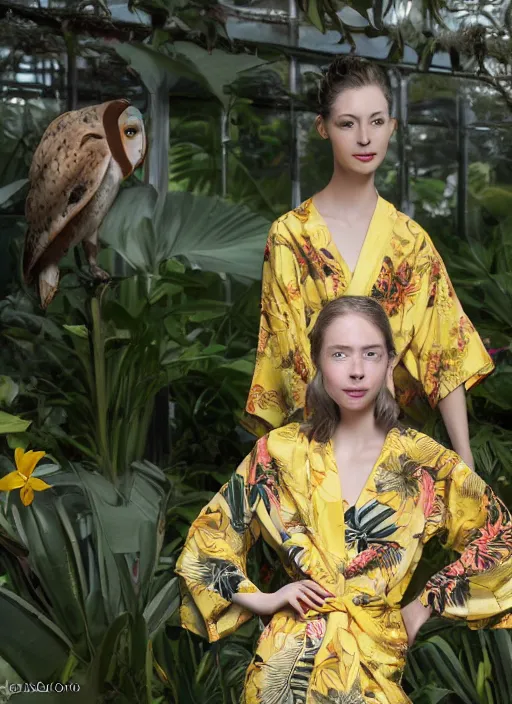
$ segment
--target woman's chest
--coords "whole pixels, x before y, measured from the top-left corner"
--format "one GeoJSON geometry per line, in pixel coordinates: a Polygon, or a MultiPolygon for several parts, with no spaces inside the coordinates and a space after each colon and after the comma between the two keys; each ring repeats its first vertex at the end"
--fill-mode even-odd
{"type": "Polygon", "coordinates": [[[303,240],[296,251],[300,281],[297,290],[300,295],[305,314],[306,336],[310,333],[322,308],[329,302],[345,295],[370,296],[380,302],[388,316],[399,353],[406,348],[413,331],[415,305],[423,283],[421,273],[417,268],[412,246],[394,246],[392,241],[385,256],[378,260],[359,257],[355,270],[352,274],[347,266],[333,250],[329,242],[322,246],[322,239],[313,247],[310,240],[303,240]]]}
{"type": "MultiPolygon", "coordinates": [[[[282,516],[287,529],[304,531],[326,546],[338,552],[344,548],[354,555],[371,547],[382,551],[391,546],[405,551],[411,541],[421,539],[425,526],[427,508],[435,506],[435,484],[427,469],[402,452],[395,454],[387,451],[386,446],[377,460],[373,464],[371,455],[362,454],[361,475],[356,472],[357,467],[354,463],[346,473],[340,474],[332,447],[325,446],[322,452],[312,452],[295,472],[287,473],[282,504],[283,511],[282,516]]],[[[392,431],[386,445],[396,439],[397,432],[392,431]]]]}
{"type": "Polygon", "coordinates": [[[356,268],[363,246],[366,237],[370,219],[350,224],[338,220],[325,218],[329,230],[331,242],[329,248],[334,257],[340,261],[341,269],[345,269],[347,273],[351,277],[356,268]]]}

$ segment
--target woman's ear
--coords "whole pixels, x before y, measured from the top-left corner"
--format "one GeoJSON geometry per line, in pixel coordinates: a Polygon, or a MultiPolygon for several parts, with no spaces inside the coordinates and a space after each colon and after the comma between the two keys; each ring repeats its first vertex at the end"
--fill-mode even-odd
{"type": "Polygon", "coordinates": [[[389,362],[387,370],[386,379],[386,385],[394,399],[395,397],[395,391],[393,375],[394,369],[396,365],[396,361],[393,357],[389,362]]]}
{"type": "Polygon", "coordinates": [[[315,119],[315,126],[320,136],[324,139],[328,139],[329,137],[326,129],[325,124],[324,118],[320,115],[316,115],[318,116],[315,119]]]}

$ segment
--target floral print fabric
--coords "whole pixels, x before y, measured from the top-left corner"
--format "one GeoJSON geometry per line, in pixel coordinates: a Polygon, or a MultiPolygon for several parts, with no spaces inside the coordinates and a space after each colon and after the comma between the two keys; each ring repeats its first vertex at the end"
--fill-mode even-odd
{"type": "Polygon", "coordinates": [[[254,376],[246,407],[245,427],[259,435],[271,428],[280,427],[304,407],[306,387],[313,375],[308,336],[322,307],[331,300],[343,295],[369,295],[379,300],[389,317],[400,362],[395,371],[397,398],[402,407],[407,407],[419,393],[425,393],[432,407],[462,383],[468,389],[492,371],[494,366],[479,336],[460,306],[442,261],[426,232],[412,220],[379,197],[355,271],[351,273],[333,242],[327,226],[310,199],[277,220],[272,226],[264,256],[260,329],[254,376]]]}
{"type": "Polygon", "coordinates": [[[396,428],[390,431],[380,454],[354,507],[344,503],[332,445],[309,441],[295,422],[263,436],[229,481],[195,519],[177,565],[183,596],[181,614],[183,626],[214,641],[230,633],[253,615],[231,601],[232,593],[257,591],[246,575],[246,559],[249,549],[261,535],[278,554],[292,580],[311,578],[332,593],[319,613],[311,610],[303,621],[290,607],[277,612],[264,630],[245,678],[244,704],[400,704],[410,701],[400,686],[407,648],[407,636],[399,608],[426,542],[437,534],[447,547],[459,552],[460,558],[431,578],[419,598],[447,618],[466,620],[471,627],[512,627],[512,519],[504,506],[485,483],[461,461],[457,455],[415,430],[396,428]]]}

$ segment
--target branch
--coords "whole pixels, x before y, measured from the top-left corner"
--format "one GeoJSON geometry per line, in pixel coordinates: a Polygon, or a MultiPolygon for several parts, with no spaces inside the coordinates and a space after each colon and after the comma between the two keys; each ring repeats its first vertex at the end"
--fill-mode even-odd
{"type": "Polygon", "coordinates": [[[84,34],[104,38],[112,38],[124,41],[131,39],[141,40],[151,34],[151,28],[134,22],[127,22],[83,12],[79,13],[65,9],[51,9],[27,7],[16,3],[0,0],[0,19],[8,20],[14,18],[50,28],[61,35],[66,31],[70,31],[76,34],[84,34]]]}

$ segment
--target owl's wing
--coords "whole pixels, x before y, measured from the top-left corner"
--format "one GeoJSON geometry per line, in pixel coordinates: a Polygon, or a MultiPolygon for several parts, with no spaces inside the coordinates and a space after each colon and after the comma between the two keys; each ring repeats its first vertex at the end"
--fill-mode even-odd
{"type": "Polygon", "coordinates": [[[25,212],[29,226],[25,240],[24,265],[24,277],[29,280],[38,261],[50,245],[63,231],[66,226],[90,201],[99,187],[107,171],[111,158],[111,154],[102,125],[92,109],[63,114],[50,124],[34,154],[29,176],[30,188],[26,201],[25,212]]]}

